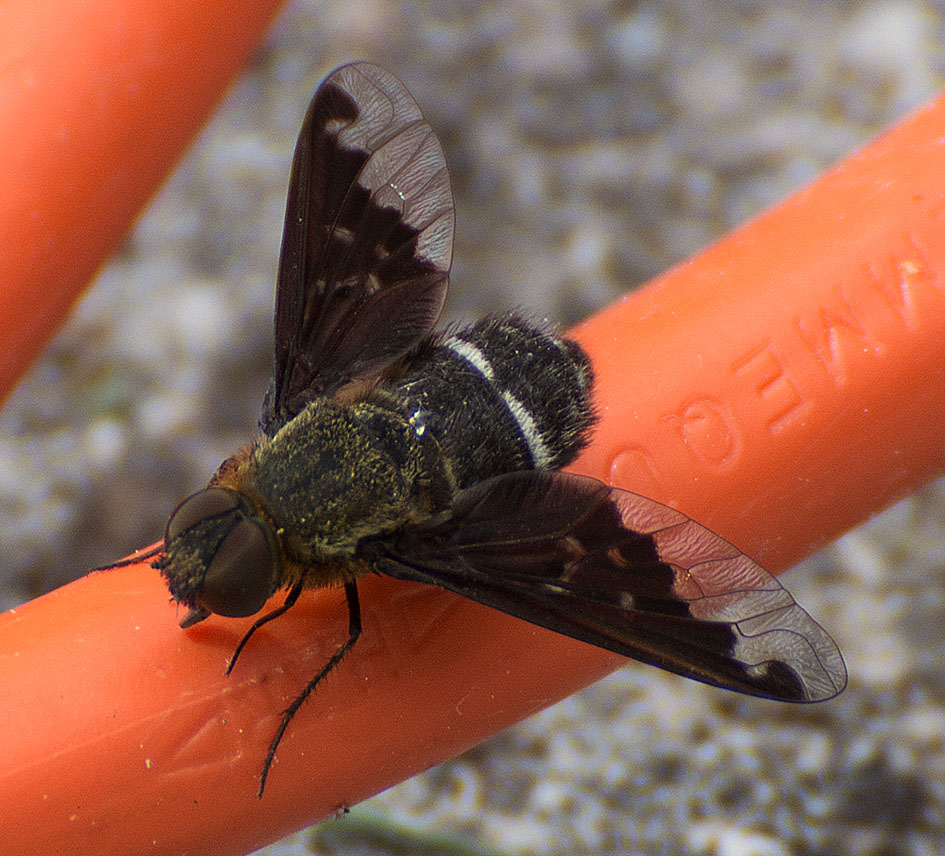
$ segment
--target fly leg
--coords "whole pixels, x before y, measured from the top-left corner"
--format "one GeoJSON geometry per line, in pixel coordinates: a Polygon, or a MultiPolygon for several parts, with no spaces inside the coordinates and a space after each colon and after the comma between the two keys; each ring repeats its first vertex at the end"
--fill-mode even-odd
{"type": "Polygon", "coordinates": [[[241,652],[253,634],[261,627],[282,615],[296,603],[303,589],[303,581],[299,581],[290,590],[283,604],[256,620],[243,637],[229,661],[225,672],[227,676],[231,673],[241,652]]]}
{"type": "MultiPolygon", "coordinates": [[[[339,663],[352,648],[361,634],[361,614],[356,582],[346,582],[344,586],[349,615],[348,639],[337,648],[337,650],[283,713],[282,719],[268,750],[262,769],[257,797],[262,797],[267,777],[277,749],[291,720],[310,694],[339,663]]],[[[272,614],[263,617],[268,620],[272,614]]]]}

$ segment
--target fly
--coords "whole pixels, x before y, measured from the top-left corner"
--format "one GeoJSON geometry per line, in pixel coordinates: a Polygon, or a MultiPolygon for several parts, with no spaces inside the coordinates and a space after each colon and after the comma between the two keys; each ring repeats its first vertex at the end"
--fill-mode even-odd
{"type": "Polygon", "coordinates": [[[256,630],[291,609],[305,588],[343,587],[348,609],[348,636],[287,708],[264,757],[258,793],[261,798],[280,740],[301,704],[355,645],[362,631],[357,579],[371,573],[436,585],[551,630],[706,683],[752,695],[795,702],[828,700],[844,689],[847,674],[836,644],[773,577],[736,548],[675,510],[588,477],[561,472],[589,441],[594,426],[592,367],[582,348],[550,326],[510,314],[434,333],[447,290],[454,231],[454,206],[449,173],[440,143],[409,92],[396,76],[362,61],[339,67],[320,84],[305,117],[294,154],[277,282],[273,371],[255,440],[221,465],[206,488],[183,500],[169,517],[158,567],[176,601],[188,609],[180,625],[189,627],[213,614],[231,617],[255,616],[277,591],[287,591],[283,604],[257,618],[232,655],[227,674],[256,630]]]}

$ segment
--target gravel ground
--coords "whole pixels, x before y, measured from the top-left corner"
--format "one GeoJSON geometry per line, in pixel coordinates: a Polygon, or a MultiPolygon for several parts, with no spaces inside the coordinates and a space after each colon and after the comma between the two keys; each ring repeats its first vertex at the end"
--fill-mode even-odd
{"type": "MultiPolygon", "coordinates": [[[[272,291],[291,147],[311,91],[328,70],[346,60],[369,57],[406,81],[445,145],[457,196],[458,228],[448,318],[470,318],[515,304],[572,323],[675,263],[801,185],[943,87],[945,14],[931,2],[642,3],[574,2],[386,3],[375,0],[291,2],[252,65],[43,357],[0,413],[0,607],[13,606],[158,538],[168,510],[250,436],[269,369],[272,291]]],[[[945,585],[945,483],[929,486],[811,559],[785,579],[800,601],[831,630],[848,659],[851,686],[836,703],[799,709],[722,693],[642,667],[626,669],[467,753],[386,792],[350,815],[261,851],[269,856],[314,852],[352,854],[474,852],[504,854],[917,854],[942,852],[945,835],[945,585]]]]}

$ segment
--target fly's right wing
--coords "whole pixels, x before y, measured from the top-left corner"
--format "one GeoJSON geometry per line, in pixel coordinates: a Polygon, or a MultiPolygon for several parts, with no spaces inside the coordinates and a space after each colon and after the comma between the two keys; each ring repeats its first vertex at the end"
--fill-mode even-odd
{"type": "Polygon", "coordinates": [[[362,62],[342,66],[330,74],[316,91],[300,132],[292,165],[277,287],[273,374],[259,426],[271,436],[316,396],[331,395],[350,381],[374,378],[432,331],[447,292],[454,228],[454,204],[445,157],[436,136],[408,91],[394,75],[374,65],[362,62]]]}

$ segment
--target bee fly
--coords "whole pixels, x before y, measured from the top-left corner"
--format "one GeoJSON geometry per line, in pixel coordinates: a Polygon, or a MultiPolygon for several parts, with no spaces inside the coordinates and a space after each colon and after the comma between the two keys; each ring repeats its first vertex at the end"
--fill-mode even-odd
{"type": "Polygon", "coordinates": [[[258,618],[239,643],[227,673],[254,632],[292,607],[306,587],[343,586],[349,614],[347,638],[286,709],[261,767],[259,796],[287,725],[308,696],[353,647],[362,631],[357,579],[368,573],[433,584],[546,628],[694,679],[751,695],[804,703],[831,698],[845,687],[846,671],[838,648],[772,576],[732,546],[673,509],[590,478],[560,472],[588,442],[593,425],[591,362],[579,345],[546,326],[510,314],[432,335],[446,295],[454,229],[454,203],[443,150],[409,92],[391,73],[364,62],[341,66],[326,78],[314,95],[299,136],[292,166],[276,296],[274,364],[256,440],[222,464],[207,487],[180,502],[167,522],[162,555],[156,562],[175,600],[189,609],[180,624],[186,628],[214,614],[231,617],[254,616],[278,590],[288,590],[283,604],[258,618]]]}

